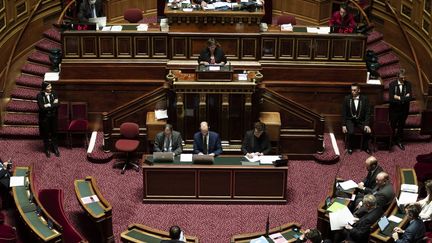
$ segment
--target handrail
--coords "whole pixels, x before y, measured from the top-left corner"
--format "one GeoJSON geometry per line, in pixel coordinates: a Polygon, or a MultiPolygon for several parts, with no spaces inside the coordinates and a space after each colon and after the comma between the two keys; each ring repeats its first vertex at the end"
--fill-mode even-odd
{"type": "Polygon", "coordinates": [[[29,16],[19,35],[12,48],[12,50],[8,59],[7,65],[6,66],[4,79],[3,86],[1,90],[4,91],[5,86],[9,75],[9,72],[13,57],[15,56],[15,54],[17,47],[21,40],[24,33],[28,27],[36,12],[39,8],[41,4],[44,0],[39,0],[29,16]]]}
{"type": "Polygon", "coordinates": [[[389,1],[390,0],[386,0],[386,2],[385,2],[387,6],[391,11],[399,26],[406,41],[407,42],[414,60],[416,67],[417,75],[420,83],[421,89],[421,91],[423,95],[427,95],[427,93],[424,93],[423,79],[422,78],[421,71],[419,63],[416,52],[415,51],[406,31],[403,27],[401,22],[397,15],[397,14],[394,9],[391,5],[389,1]]]}
{"type": "Polygon", "coordinates": [[[58,25],[62,23],[64,16],[66,13],[66,12],[70,7],[73,3],[76,3],[76,0],[71,0],[73,1],[70,1],[62,11],[57,21],[57,23],[58,25]]]}
{"type": "Polygon", "coordinates": [[[372,25],[371,24],[369,19],[367,15],[359,4],[353,0],[349,0],[349,2],[356,6],[356,7],[360,12],[362,14],[366,21],[368,26],[372,25]]]}

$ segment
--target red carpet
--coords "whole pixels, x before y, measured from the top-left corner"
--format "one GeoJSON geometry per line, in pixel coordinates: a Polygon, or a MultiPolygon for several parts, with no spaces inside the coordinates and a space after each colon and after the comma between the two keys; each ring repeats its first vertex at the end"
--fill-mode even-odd
{"type": "MultiPolygon", "coordinates": [[[[339,162],[332,165],[319,164],[313,161],[290,161],[288,177],[288,203],[283,205],[237,204],[147,204],[141,203],[142,191],[142,174],[131,170],[127,171],[125,175],[120,175],[120,171],[111,167],[114,161],[106,164],[99,164],[91,163],[86,160],[86,149],[77,147],[72,150],[65,148],[60,148],[61,154],[60,158],[53,157],[48,160],[42,152],[42,142],[35,140],[14,140],[2,139],[0,143],[0,157],[5,158],[13,157],[14,166],[34,165],[36,174],[38,189],[53,188],[62,188],[65,193],[65,211],[71,221],[85,237],[90,238],[91,232],[86,232],[85,228],[80,226],[85,218],[75,196],[73,182],[75,178],[83,178],[90,175],[96,178],[100,189],[106,198],[113,205],[113,228],[116,239],[119,243],[119,234],[126,229],[128,224],[139,223],[160,229],[167,230],[171,225],[176,224],[185,229],[186,233],[198,236],[201,242],[209,243],[227,242],[232,235],[244,232],[251,232],[265,229],[266,216],[270,212],[270,223],[272,227],[289,222],[298,222],[305,227],[316,227],[316,207],[324,199],[339,166],[339,177],[346,178],[352,178],[357,181],[365,175],[364,161],[368,156],[365,152],[356,151],[350,156],[344,153],[342,144],[338,143],[342,154],[339,162]]],[[[416,155],[432,152],[430,143],[416,144],[406,144],[406,151],[402,152],[397,148],[393,147],[393,152],[381,151],[375,153],[384,169],[393,175],[397,164],[402,167],[412,167],[416,160],[416,155]]]]}

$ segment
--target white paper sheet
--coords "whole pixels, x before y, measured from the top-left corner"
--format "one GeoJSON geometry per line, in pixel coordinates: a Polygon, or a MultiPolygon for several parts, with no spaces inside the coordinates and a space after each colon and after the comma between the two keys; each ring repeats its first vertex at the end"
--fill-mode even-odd
{"type": "Polygon", "coordinates": [[[345,205],[343,208],[335,212],[333,212],[329,213],[330,224],[331,228],[332,231],[337,230],[343,229],[345,225],[354,223],[354,217],[350,211],[345,205]]]}
{"type": "Polygon", "coordinates": [[[106,26],[102,28],[102,31],[111,31],[111,26],[106,26]]]}
{"type": "Polygon", "coordinates": [[[418,192],[418,186],[413,184],[402,184],[401,187],[401,191],[411,192],[416,193],[418,192]]]}
{"type": "Polygon", "coordinates": [[[183,10],[182,8],[183,12],[192,12],[193,10],[193,8],[183,8],[183,10]]]}
{"type": "Polygon", "coordinates": [[[167,110],[155,110],[155,116],[156,120],[165,119],[169,118],[168,117],[167,110]]]}
{"type": "Polygon", "coordinates": [[[330,27],[320,27],[318,28],[317,29],[317,33],[320,34],[329,34],[330,32],[330,27]]]}
{"type": "Polygon", "coordinates": [[[392,216],[388,217],[388,220],[394,222],[398,224],[399,223],[402,221],[402,218],[400,218],[394,215],[390,215],[392,216]]]}
{"type": "Polygon", "coordinates": [[[280,158],[280,156],[273,156],[263,155],[265,156],[260,156],[260,164],[272,164],[275,160],[279,160],[280,158]]]}
{"type": "Polygon", "coordinates": [[[248,79],[247,74],[238,74],[238,80],[241,81],[247,81],[248,79]]]}
{"type": "Polygon", "coordinates": [[[349,190],[355,188],[359,187],[358,186],[358,184],[352,180],[347,180],[349,181],[339,182],[339,184],[342,188],[344,190],[349,190]]]}
{"type": "Polygon", "coordinates": [[[180,157],[180,162],[191,162],[193,161],[192,156],[193,158],[193,154],[181,154],[180,157]]]}
{"type": "Polygon", "coordinates": [[[148,29],[148,24],[141,24],[137,26],[137,31],[147,31],[148,29]]]}
{"type": "Polygon", "coordinates": [[[209,66],[209,71],[220,71],[220,66],[216,65],[213,65],[209,66]]]}
{"type": "Polygon", "coordinates": [[[44,75],[44,81],[58,81],[59,79],[59,72],[46,72],[44,75]]]}
{"type": "Polygon", "coordinates": [[[398,204],[406,205],[410,203],[415,203],[417,201],[418,195],[417,193],[416,193],[401,191],[399,197],[398,204]]]}
{"type": "Polygon", "coordinates": [[[307,27],[307,33],[318,33],[318,29],[315,27],[307,27]]]}
{"type": "Polygon", "coordinates": [[[275,233],[268,236],[273,240],[274,243],[286,243],[288,242],[281,233],[275,233]]]}
{"type": "Polygon", "coordinates": [[[263,236],[260,237],[255,239],[250,240],[250,243],[268,243],[267,239],[263,236]]]}
{"type": "Polygon", "coordinates": [[[95,195],[90,196],[81,198],[81,201],[85,204],[93,203],[94,202],[98,202],[99,200],[99,198],[95,195]]]}
{"type": "Polygon", "coordinates": [[[11,176],[10,179],[10,187],[23,186],[24,186],[24,181],[25,177],[23,176],[11,176]]]}
{"type": "Polygon", "coordinates": [[[120,25],[116,25],[111,27],[111,31],[121,31],[122,30],[122,26],[120,25]]]}
{"type": "Polygon", "coordinates": [[[282,24],[281,27],[281,31],[293,31],[293,27],[292,24],[282,24]]]}

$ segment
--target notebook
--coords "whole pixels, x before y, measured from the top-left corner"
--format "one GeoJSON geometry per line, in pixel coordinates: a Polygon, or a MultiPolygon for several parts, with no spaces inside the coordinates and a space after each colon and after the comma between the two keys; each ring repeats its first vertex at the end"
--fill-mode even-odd
{"type": "Polygon", "coordinates": [[[383,218],[382,216],[378,222],[378,225],[382,233],[383,232],[384,232],[387,227],[388,227],[390,223],[386,216],[383,216],[383,218]]]}

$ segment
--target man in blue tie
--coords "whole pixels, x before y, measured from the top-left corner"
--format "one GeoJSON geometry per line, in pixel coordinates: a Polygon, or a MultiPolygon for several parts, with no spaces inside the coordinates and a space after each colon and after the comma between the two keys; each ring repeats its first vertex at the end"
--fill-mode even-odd
{"type": "Polygon", "coordinates": [[[193,153],[202,155],[205,154],[216,156],[220,155],[222,152],[221,140],[219,134],[215,132],[209,130],[208,122],[204,121],[200,123],[200,132],[195,133],[194,137],[193,148],[193,153]]]}

